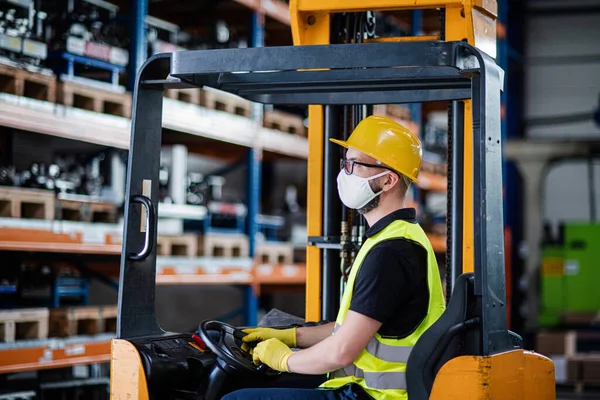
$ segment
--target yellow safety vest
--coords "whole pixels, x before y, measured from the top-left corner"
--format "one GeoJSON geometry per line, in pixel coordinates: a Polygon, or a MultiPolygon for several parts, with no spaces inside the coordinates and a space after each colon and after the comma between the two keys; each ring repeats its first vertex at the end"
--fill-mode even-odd
{"type": "Polygon", "coordinates": [[[428,256],[427,271],[429,295],[428,313],[418,327],[409,336],[402,338],[387,338],[376,333],[358,357],[352,364],[332,373],[333,377],[320,386],[326,388],[338,388],[350,383],[356,383],[363,387],[369,395],[378,400],[397,399],[407,400],[406,369],[408,359],[413,348],[419,338],[441,315],[445,309],[445,301],[435,254],[425,233],[419,225],[402,220],[396,220],[381,231],[366,240],[359,252],[353,264],[343,296],[333,334],[343,323],[350,306],[353,292],[354,282],[365,257],[372,248],[379,243],[392,239],[403,238],[417,243],[426,249],[428,256]]]}

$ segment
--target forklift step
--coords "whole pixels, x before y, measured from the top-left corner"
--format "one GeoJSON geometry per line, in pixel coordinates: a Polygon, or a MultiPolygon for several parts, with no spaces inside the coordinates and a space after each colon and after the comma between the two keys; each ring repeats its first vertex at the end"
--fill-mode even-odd
{"type": "Polygon", "coordinates": [[[130,93],[121,93],[102,89],[73,82],[64,81],[57,84],[57,102],[68,107],[78,108],[96,112],[130,118],[131,116],[132,99],[130,93]]]}
{"type": "Polygon", "coordinates": [[[60,220],[64,220],[88,222],[116,222],[117,218],[117,205],[110,203],[59,199],[56,202],[56,218],[60,220]]]}
{"type": "Polygon", "coordinates": [[[49,337],[66,337],[82,335],[95,335],[101,333],[112,333],[116,331],[117,306],[108,305],[110,306],[93,306],[75,307],[55,309],[50,309],[50,322],[49,337]]]}
{"type": "Polygon", "coordinates": [[[301,136],[306,136],[306,129],[304,125],[303,118],[297,115],[276,110],[270,110],[264,112],[263,123],[264,127],[292,134],[297,134],[301,136]]]}
{"type": "Polygon", "coordinates": [[[49,75],[41,73],[36,73],[22,69],[0,64],[0,92],[21,96],[54,103],[56,94],[56,78],[53,74],[49,75]]]}
{"type": "Polygon", "coordinates": [[[0,189],[0,217],[17,218],[25,218],[36,219],[53,220],[55,215],[55,196],[52,191],[35,189],[4,187],[0,189]]]}
{"type": "Polygon", "coordinates": [[[249,253],[249,244],[247,236],[243,234],[220,234],[208,233],[198,239],[200,255],[207,257],[221,257],[225,258],[240,257],[248,257],[249,253]]]}
{"type": "Polygon", "coordinates": [[[252,112],[252,103],[249,101],[237,96],[215,89],[202,89],[200,92],[200,105],[206,108],[223,111],[234,114],[246,117],[250,117],[252,112]]]}
{"type": "Polygon", "coordinates": [[[293,263],[294,249],[293,245],[291,243],[283,242],[263,242],[256,245],[256,257],[262,264],[289,264],[293,263]]]}
{"type": "Polygon", "coordinates": [[[165,97],[183,102],[198,105],[202,105],[200,100],[201,96],[199,89],[167,89],[163,92],[165,97]]]}
{"type": "Polygon", "coordinates": [[[187,235],[173,236],[158,236],[157,242],[158,246],[157,251],[160,256],[180,256],[195,257],[198,253],[198,237],[194,234],[185,234],[187,235]]]}
{"type": "Polygon", "coordinates": [[[49,312],[47,308],[35,308],[31,309],[26,309],[4,310],[0,311],[0,342],[9,343],[25,339],[44,339],[48,337],[49,317],[49,312]]]}

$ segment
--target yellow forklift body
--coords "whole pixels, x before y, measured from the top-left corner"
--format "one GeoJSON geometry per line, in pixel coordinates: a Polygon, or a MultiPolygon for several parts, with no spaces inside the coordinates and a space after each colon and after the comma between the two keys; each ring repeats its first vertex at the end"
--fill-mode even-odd
{"type": "Polygon", "coordinates": [[[452,359],[442,367],[436,376],[432,390],[430,400],[507,400],[524,399],[545,400],[556,399],[554,366],[553,361],[539,354],[521,350],[516,350],[487,357],[462,356],[452,359]]]}

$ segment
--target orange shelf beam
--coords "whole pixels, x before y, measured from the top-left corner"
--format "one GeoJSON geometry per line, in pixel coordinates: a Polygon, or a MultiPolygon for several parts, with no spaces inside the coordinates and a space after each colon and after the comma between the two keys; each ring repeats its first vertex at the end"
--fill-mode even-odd
{"type": "Polygon", "coordinates": [[[120,245],[98,245],[75,243],[60,243],[26,242],[22,242],[0,241],[0,250],[7,251],[22,251],[41,252],[64,253],[89,254],[106,255],[120,255],[122,248],[120,245]]]}
{"type": "Polygon", "coordinates": [[[228,274],[177,274],[157,275],[156,280],[157,284],[179,285],[198,284],[207,284],[224,285],[235,284],[246,285],[252,283],[252,278],[249,272],[245,277],[228,274]]]}
{"type": "Polygon", "coordinates": [[[442,175],[429,172],[425,171],[420,172],[418,177],[419,183],[417,184],[419,188],[426,190],[445,192],[447,191],[447,177],[442,175]]]}
{"type": "Polygon", "coordinates": [[[447,239],[445,235],[434,234],[428,233],[427,235],[432,245],[434,252],[439,253],[441,253],[445,252],[447,247],[446,242],[447,239]]]}
{"type": "Polygon", "coordinates": [[[80,233],[74,234],[56,233],[44,230],[12,228],[2,228],[0,231],[0,250],[9,251],[23,251],[40,252],[63,253],[86,254],[109,255],[120,255],[122,250],[121,244],[112,243],[108,237],[105,244],[97,244],[83,243],[83,235],[80,233]]]}
{"type": "Polygon", "coordinates": [[[195,274],[193,271],[181,273],[177,273],[175,268],[166,267],[161,268],[156,277],[157,284],[183,285],[188,284],[242,284],[261,285],[265,284],[298,285],[306,283],[306,268],[304,264],[275,265],[261,264],[257,264],[250,270],[231,270],[225,269],[220,273],[206,273],[201,268],[197,268],[195,274]]]}
{"type": "Polygon", "coordinates": [[[49,345],[36,347],[0,350],[0,374],[5,373],[11,373],[55,368],[59,368],[77,365],[110,362],[110,340],[97,342],[65,344],[62,348],[57,348],[49,345]]]}
{"type": "Polygon", "coordinates": [[[286,265],[282,264],[278,265],[269,265],[263,264],[261,265],[257,265],[253,270],[253,282],[255,285],[268,284],[280,284],[284,285],[297,284],[306,284],[306,266],[303,264],[294,264],[286,265]]]}

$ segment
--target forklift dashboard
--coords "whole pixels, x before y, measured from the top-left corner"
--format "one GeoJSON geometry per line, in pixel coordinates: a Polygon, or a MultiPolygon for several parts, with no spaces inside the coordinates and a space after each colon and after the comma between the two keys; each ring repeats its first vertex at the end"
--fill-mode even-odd
{"type": "Polygon", "coordinates": [[[239,387],[266,386],[275,378],[281,374],[265,365],[255,365],[250,351],[251,346],[244,344],[241,339],[246,335],[242,330],[220,322],[208,320],[201,323],[196,334],[166,334],[160,337],[143,337],[130,340],[139,353],[148,383],[150,392],[160,399],[201,399],[216,398],[239,387]]]}

